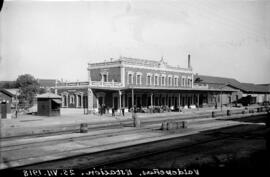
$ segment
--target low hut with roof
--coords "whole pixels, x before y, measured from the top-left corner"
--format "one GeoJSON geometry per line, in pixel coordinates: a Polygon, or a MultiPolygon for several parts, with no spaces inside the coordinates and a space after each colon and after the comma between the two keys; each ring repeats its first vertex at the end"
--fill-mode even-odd
{"type": "Polygon", "coordinates": [[[37,115],[42,116],[60,116],[60,109],[62,101],[61,100],[61,96],[55,95],[57,94],[49,93],[46,93],[39,95],[35,98],[37,98],[37,115]]]}

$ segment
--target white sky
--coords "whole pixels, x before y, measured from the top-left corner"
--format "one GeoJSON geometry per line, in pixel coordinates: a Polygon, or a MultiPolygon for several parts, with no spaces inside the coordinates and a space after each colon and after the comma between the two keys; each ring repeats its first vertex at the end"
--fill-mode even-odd
{"type": "Polygon", "coordinates": [[[215,0],[207,1],[183,0],[135,1],[131,0],[115,1],[65,1],[55,2],[27,1],[23,0],[4,2],[0,17],[0,80],[15,80],[19,74],[29,73],[38,78],[62,79],[72,81],[87,81],[87,62],[98,62],[121,56],[158,60],[163,56],[168,64],[187,67],[187,54],[191,53],[191,62],[195,72],[200,74],[235,78],[241,82],[270,83],[270,0],[215,0]]]}

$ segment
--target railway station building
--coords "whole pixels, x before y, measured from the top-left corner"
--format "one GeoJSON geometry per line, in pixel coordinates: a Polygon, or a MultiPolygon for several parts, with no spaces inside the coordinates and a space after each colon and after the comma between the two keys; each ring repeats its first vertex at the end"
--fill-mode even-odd
{"type": "Polygon", "coordinates": [[[123,108],[126,112],[131,110],[131,108],[135,108],[143,112],[147,112],[156,108],[168,109],[172,111],[179,111],[183,109],[214,106],[220,106],[226,104],[230,104],[233,100],[233,93],[238,90],[226,84],[212,84],[198,83],[194,82],[194,75],[190,59],[190,55],[188,55],[188,62],[187,67],[172,66],[166,63],[163,58],[159,61],[122,57],[118,59],[111,59],[107,61],[96,63],[89,63],[87,68],[88,72],[88,81],[84,82],[56,83],[55,92],[62,96],[62,107],[83,108],[87,108],[89,112],[97,112],[100,107],[105,106],[107,111],[114,109],[119,111],[123,108]]]}

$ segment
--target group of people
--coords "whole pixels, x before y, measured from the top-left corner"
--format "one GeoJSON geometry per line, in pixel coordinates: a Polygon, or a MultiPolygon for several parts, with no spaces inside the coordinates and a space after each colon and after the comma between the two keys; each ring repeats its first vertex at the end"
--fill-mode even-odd
{"type": "Polygon", "coordinates": [[[99,114],[102,115],[106,113],[106,108],[105,104],[102,104],[99,108],[99,114]]]}
{"type": "MultiPolygon", "coordinates": [[[[103,104],[99,107],[98,112],[100,116],[101,114],[101,116],[106,113],[107,106],[106,108],[105,104],[103,104]]],[[[112,116],[115,116],[115,112],[116,110],[113,106],[112,108],[112,116]]],[[[121,108],[121,113],[124,117],[125,114],[125,112],[124,108],[121,108]]]]}

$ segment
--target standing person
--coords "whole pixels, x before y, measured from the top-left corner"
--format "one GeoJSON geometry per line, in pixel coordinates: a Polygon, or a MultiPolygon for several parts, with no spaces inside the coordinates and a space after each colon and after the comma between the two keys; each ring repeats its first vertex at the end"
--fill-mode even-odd
{"type": "Polygon", "coordinates": [[[112,111],[112,116],[115,116],[115,111],[113,106],[112,111]]]}
{"type": "Polygon", "coordinates": [[[122,114],[124,117],[124,112],[125,112],[124,108],[122,108],[122,114]]]}
{"type": "Polygon", "coordinates": [[[18,114],[18,110],[16,108],[15,115],[17,119],[18,114]]]}
{"type": "Polygon", "coordinates": [[[105,114],[105,104],[103,102],[101,109],[101,113],[102,111],[101,115],[105,114]]]}
{"type": "Polygon", "coordinates": [[[136,113],[137,111],[137,107],[138,106],[134,105],[134,109],[133,112],[136,113]]]}
{"type": "Polygon", "coordinates": [[[101,115],[102,115],[101,110],[101,106],[99,104],[98,110],[98,114],[101,115]]]}

